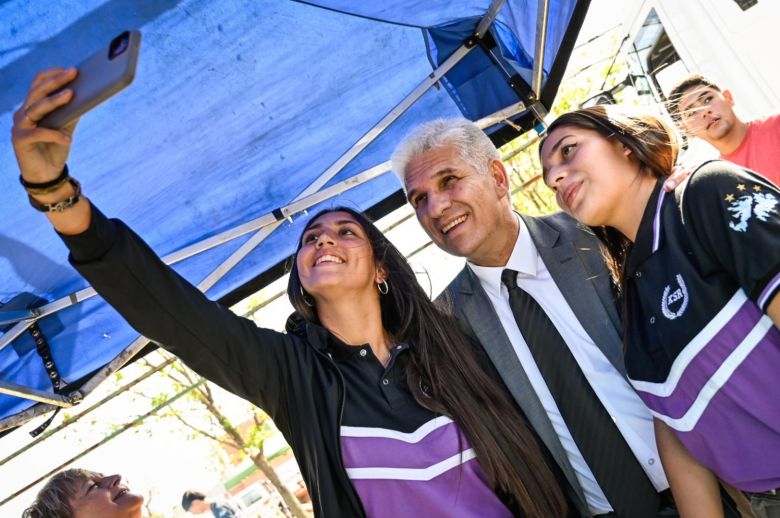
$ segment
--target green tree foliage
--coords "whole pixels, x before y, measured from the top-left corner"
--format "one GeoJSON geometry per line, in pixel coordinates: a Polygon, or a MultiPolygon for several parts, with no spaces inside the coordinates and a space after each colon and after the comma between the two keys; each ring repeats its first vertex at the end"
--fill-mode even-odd
{"type": "MultiPolygon", "coordinates": [[[[164,411],[158,412],[156,417],[160,419],[173,419],[179,422],[184,430],[189,430],[189,438],[200,436],[213,441],[229,451],[239,460],[248,457],[274,486],[295,518],[304,518],[308,516],[293,493],[284,483],[274,469],[266,455],[264,447],[266,438],[276,432],[270,423],[270,418],[258,408],[244,401],[247,421],[238,425],[231,421],[221,407],[210,383],[206,382],[199,385],[188,393],[182,401],[166,407],[164,411]]],[[[174,362],[159,373],[164,376],[171,382],[172,390],[177,393],[203,379],[180,362],[174,362]]],[[[169,400],[169,395],[164,390],[152,396],[141,393],[138,394],[150,400],[153,407],[169,400]]],[[[154,367],[145,360],[148,368],[154,367]]]]}
{"type": "MultiPolygon", "coordinates": [[[[609,89],[623,79],[628,71],[628,65],[623,54],[617,55],[620,44],[616,36],[606,36],[575,49],[557,95],[550,111],[550,121],[559,115],[578,108],[583,102],[599,92],[609,89]]],[[[538,157],[538,145],[539,135],[533,130],[502,147],[501,152],[510,177],[512,188],[512,198],[515,209],[524,214],[535,215],[547,214],[559,210],[553,193],[541,180],[541,168],[538,157]]]]}

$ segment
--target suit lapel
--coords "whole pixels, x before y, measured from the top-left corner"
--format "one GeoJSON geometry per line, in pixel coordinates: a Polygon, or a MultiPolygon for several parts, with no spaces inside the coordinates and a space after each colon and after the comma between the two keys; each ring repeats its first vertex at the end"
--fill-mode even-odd
{"type": "Polygon", "coordinates": [[[568,239],[557,230],[540,219],[522,216],[537,247],[539,254],[553,279],[582,326],[597,346],[617,370],[625,376],[625,369],[619,332],[619,317],[613,300],[608,276],[597,242],[585,242],[574,237],[568,239]]]}
{"type": "Polygon", "coordinates": [[[457,293],[451,293],[456,299],[454,303],[456,315],[467,322],[479,340],[515,400],[522,409],[531,425],[545,444],[580,499],[580,512],[586,500],[572,467],[545,410],[509,340],[491,302],[475,275],[468,266],[464,266],[454,287],[457,293]]]}

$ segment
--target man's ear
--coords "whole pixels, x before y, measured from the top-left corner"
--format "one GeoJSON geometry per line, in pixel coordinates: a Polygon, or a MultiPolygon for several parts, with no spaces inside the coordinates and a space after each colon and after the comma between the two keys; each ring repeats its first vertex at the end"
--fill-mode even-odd
{"type": "Polygon", "coordinates": [[[494,183],[497,196],[500,198],[507,196],[510,189],[508,174],[504,165],[500,160],[491,160],[489,167],[489,173],[494,183]]]}

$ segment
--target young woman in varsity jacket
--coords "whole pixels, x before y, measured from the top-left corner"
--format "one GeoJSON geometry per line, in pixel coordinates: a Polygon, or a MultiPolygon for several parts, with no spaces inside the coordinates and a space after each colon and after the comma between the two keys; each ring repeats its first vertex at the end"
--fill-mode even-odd
{"type": "Polygon", "coordinates": [[[677,504],[683,516],[717,517],[721,513],[716,476],[749,494],[757,514],[780,502],[775,491],[780,485],[780,385],[777,381],[780,359],[780,190],[764,178],[725,161],[712,161],[700,166],[674,194],[666,194],[660,186],[674,165],[678,149],[673,131],[656,116],[630,115],[616,107],[597,106],[565,114],[552,123],[540,150],[545,182],[555,190],[559,206],[595,231],[602,240],[622,298],[626,369],[631,382],[655,417],[657,442],[677,504]]]}
{"type": "Polygon", "coordinates": [[[52,94],[75,78],[75,70],[54,69],[38,74],[21,108],[14,114],[13,144],[31,204],[45,213],[70,249],[70,262],[136,330],[175,354],[200,374],[267,411],[292,447],[311,495],[316,516],[334,517],[369,516],[567,516],[567,501],[532,432],[505,390],[483,367],[477,352],[455,322],[431,304],[400,252],[363,215],[347,209],[337,209],[313,216],[302,236],[288,286],[289,297],[306,322],[286,334],[259,327],[207,298],[168,266],[122,221],[108,219],[83,196],[65,166],[75,123],[58,131],[37,127],[42,116],[69,100],[71,93],[52,94]]]}

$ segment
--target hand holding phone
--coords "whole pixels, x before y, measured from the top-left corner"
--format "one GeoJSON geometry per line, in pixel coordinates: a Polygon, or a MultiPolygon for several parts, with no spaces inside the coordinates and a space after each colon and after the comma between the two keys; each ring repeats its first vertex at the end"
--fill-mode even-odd
{"type": "Polygon", "coordinates": [[[134,79],[140,48],[141,34],[136,29],[124,32],[113,39],[107,47],[94,54],[77,66],[78,72],[76,79],[64,87],[74,91],[70,102],[52,111],[38,122],[38,126],[55,129],[59,129],[128,86],[134,79]]]}

